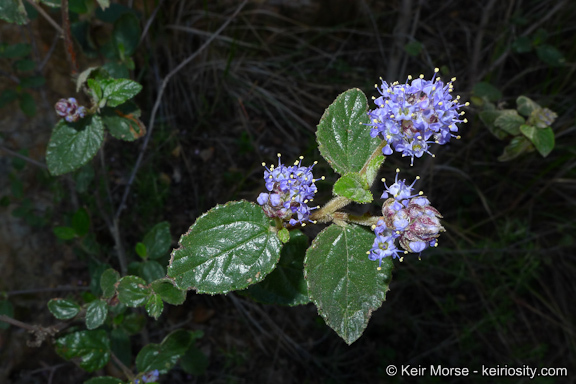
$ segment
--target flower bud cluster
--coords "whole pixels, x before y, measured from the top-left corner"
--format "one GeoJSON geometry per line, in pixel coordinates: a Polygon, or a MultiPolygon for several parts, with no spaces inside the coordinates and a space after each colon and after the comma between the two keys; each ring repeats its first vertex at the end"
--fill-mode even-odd
{"type": "Polygon", "coordinates": [[[280,154],[278,154],[279,159],[277,168],[272,165],[268,168],[263,164],[266,168],[264,175],[265,185],[269,193],[262,193],[258,196],[257,201],[262,207],[267,216],[271,218],[278,218],[284,221],[288,221],[291,226],[298,224],[304,225],[309,221],[310,211],[318,207],[309,207],[308,203],[312,201],[317,189],[314,183],[317,179],[314,179],[311,171],[316,162],[312,166],[304,167],[301,165],[302,157],[291,166],[286,166],[280,162],[280,154]]]}
{"type": "Polygon", "coordinates": [[[69,98],[67,99],[60,99],[55,105],[55,110],[58,115],[64,118],[68,122],[75,122],[84,117],[87,109],[83,106],[79,106],[79,105],[75,98],[69,98]]]}
{"type": "Polygon", "coordinates": [[[451,137],[455,137],[458,130],[456,123],[468,121],[460,118],[465,112],[458,113],[458,109],[467,104],[458,104],[459,96],[453,100],[451,93],[453,89],[452,83],[456,78],[445,84],[436,75],[438,67],[431,81],[424,80],[422,75],[413,81],[411,75],[405,84],[394,83],[389,85],[383,80],[381,87],[375,86],[382,95],[374,100],[378,108],[368,112],[372,127],[371,136],[376,138],[379,134],[387,143],[383,150],[383,155],[391,155],[394,151],[401,152],[403,156],[410,156],[413,164],[414,157],[420,157],[425,153],[429,153],[429,143],[446,144],[451,137]]]}
{"type": "Polygon", "coordinates": [[[439,234],[445,230],[439,222],[440,214],[435,208],[431,206],[429,201],[421,192],[417,194],[412,193],[414,184],[419,177],[410,185],[405,184],[405,180],[398,180],[398,173],[394,183],[389,187],[384,183],[386,189],[381,197],[385,200],[382,210],[383,216],[373,228],[376,236],[373,246],[368,252],[370,260],[380,260],[380,266],[382,258],[391,256],[403,260],[399,253],[419,253],[430,246],[436,246],[439,234]],[[394,243],[397,238],[399,245],[404,251],[399,250],[394,243]]]}
{"type": "Polygon", "coordinates": [[[527,123],[534,125],[538,128],[545,128],[552,125],[558,116],[555,112],[547,108],[537,108],[532,111],[527,123]]]}

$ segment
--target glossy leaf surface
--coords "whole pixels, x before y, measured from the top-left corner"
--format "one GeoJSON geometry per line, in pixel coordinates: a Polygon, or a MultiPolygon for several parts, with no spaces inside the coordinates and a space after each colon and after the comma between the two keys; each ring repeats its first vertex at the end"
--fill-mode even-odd
{"type": "Polygon", "coordinates": [[[298,230],[290,231],[290,240],[282,249],[280,261],[274,271],[267,276],[262,282],[251,286],[242,293],[259,302],[266,304],[275,304],[292,306],[305,304],[309,302],[308,291],[303,272],[303,263],[305,254],[308,247],[308,237],[298,230]]]}
{"type": "Polygon", "coordinates": [[[223,293],[244,288],[260,281],[273,269],[278,261],[282,244],[261,207],[247,201],[239,201],[217,206],[198,218],[187,233],[180,238],[180,248],[173,251],[168,270],[168,276],[174,279],[177,286],[181,289],[194,289],[201,293],[223,293]]]}
{"type": "Polygon", "coordinates": [[[81,358],[79,366],[89,372],[91,372],[104,367],[108,362],[110,358],[110,343],[107,335],[104,330],[90,330],[86,331],[75,332],[67,335],[56,340],[55,345],[56,352],[65,359],[69,360],[73,358],[81,358]]]}
{"type": "Polygon", "coordinates": [[[48,308],[54,317],[60,320],[67,320],[72,318],[76,316],[80,311],[80,306],[76,303],[74,301],[60,298],[51,299],[48,303],[48,308]]]}
{"type": "Polygon", "coordinates": [[[139,352],[136,358],[136,365],[139,372],[148,372],[157,369],[162,374],[170,370],[177,362],[180,357],[184,355],[195,338],[193,333],[183,330],[178,330],[168,335],[160,344],[148,344],[139,352]]]}
{"type": "Polygon", "coordinates": [[[367,182],[366,177],[358,173],[347,173],[334,183],[333,193],[336,195],[346,197],[355,202],[360,203],[368,203],[372,201],[373,197],[369,189],[370,187],[367,182]]]}
{"type": "Polygon", "coordinates": [[[382,260],[382,270],[377,271],[378,263],[369,260],[366,253],[371,247],[374,240],[374,233],[360,226],[350,225],[343,227],[336,225],[331,225],[320,233],[315,239],[306,254],[305,265],[306,280],[308,284],[310,297],[318,309],[319,313],[333,330],[349,344],[358,339],[362,334],[367,325],[373,311],[380,307],[385,298],[390,281],[393,264],[389,257],[382,260]]]}
{"type": "Polygon", "coordinates": [[[336,99],[325,111],[318,126],[317,135],[317,140],[321,154],[328,162],[334,170],[342,175],[351,172],[359,172],[370,158],[374,151],[379,145],[381,140],[370,136],[371,127],[364,125],[369,123],[369,118],[367,112],[367,98],[359,89],[351,89],[339,95],[336,99]]]}
{"type": "Polygon", "coordinates": [[[104,131],[102,121],[99,116],[94,115],[74,124],[67,124],[63,119],[56,125],[53,131],[47,148],[46,159],[49,171],[53,175],[60,175],[78,169],[92,159],[99,149],[103,141],[104,135],[104,131]]]}

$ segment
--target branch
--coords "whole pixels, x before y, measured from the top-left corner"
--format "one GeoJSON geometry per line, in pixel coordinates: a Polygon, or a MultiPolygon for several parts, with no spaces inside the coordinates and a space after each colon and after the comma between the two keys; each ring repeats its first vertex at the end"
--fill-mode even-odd
{"type": "Polygon", "coordinates": [[[142,161],[151,136],[154,128],[155,119],[165,88],[172,77],[188,64],[205,49],[209,46],[214,39],[223,31],[238,14],[248,1],[244,0],[238,7],[236,10],[216,32],[195,52],[182,62],[165,77],[162,83],[153,108],[148,127],[148,132],[146,136],[140,152],[123,194],[122,199],[115,216],[117,220],[125,206],[125,204],[133,183],[142,161]]]}
{"type": "Polygon", "coordinates": [[[71,74],[75,76],[78,72],[78,67],[76,59],[76,54],[74,50],[73,43],[71,35],[69,15],[68,10],[68,0],[61,0],[61,9],[63,28],[65,46],[67,55],[71,68],[71,74]]]}

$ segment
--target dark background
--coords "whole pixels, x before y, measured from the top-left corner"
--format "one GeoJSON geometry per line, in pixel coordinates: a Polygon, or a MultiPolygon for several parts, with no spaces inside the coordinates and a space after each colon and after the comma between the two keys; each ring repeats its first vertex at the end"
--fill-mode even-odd
{"type": "MultiPolygon", "coordinates": [[[[493,1],[251,0],[221,34],[190,63],[173,75],[164,92],[153,134],[120,222],[126,249],[135,260],[133,247],[156,222],[170,221],[174,245],[198,216],[218,203],[241,199],[254,201],[263,188],[261,163],[274,161],[279,151],[288,160],[300,156],[319,161],[314,173],[328,179],[319,183],[318,204],[328,201],[336,176],[320,156],[315,141],[315,128],[325,108],[343,91],[357,86],[371,98],[380,79],[404,82],[408,75],[430,77],[437,66],[443,78],[457,77],[454,88],[464,101],[472,100],[474,86],[483,80],[501,91],[498,108],[516,108],[515,99],[522,94],[555,111],[556,149],[544,159],[535,151],[505,163],[497,160],[507,143],[492,136],[476,115],[482,108],[474,103],[466,110],[469,122],[460,126],[461,139],[432,150],[437,156],[418,158],[412,168],[407,158],[389,157],[380,173],[390,179],[398,167],[409,180],[421,175],[418,186],[444,216],[439,248],[397,264],[386,302],[375,312],[364,335],[350,347],[325,325],[312,305],[292,308],[260,305],[234,293],[223,296],[202,296],[190,292],[185,305],[169,308],[156,323],[150,320],[143,334],[132,338],[135,352],[146,342],[159,342],[171,329],[182,328],[206,332],[199,344],[209,363],[204,375],[192,376],[177,368],[161,378],[161,383],[299,383],[424,382],[429,383],[510,382],[563,383],[576,382],[575,278],[575,106],[576,4],[571,1],[493,1]],[[389,365],[464,367],[474,370],[487,366],[568,367],[569,378],[429,377],[389,377],[384,370],[389,365]],[[558,66],[546,61],[536,48],[545,43],[561,51],[565,61],[558,66]],[[513,45],[522,36],[530,38],[531,46],[525,52],[513,45]]],[[[37,107],[36,117],[28,117],[16,108],[1,109],[0,194],[6,197],[0,211],[0,290],[15,306],[15,318],[30,323],[53,324],[45,303],[52,297],[79,297],[88,288],[94,262],[75,244],[58,240],[51,231],[80,206],[89,209],[94,237],[100,245],[99,261],[116,265],[113,241],[103,221],[96,193],[77,194],[71,176],[51,178],[43,167],[26,161],[21,167],[12,152],[24,149],[27,158],[44,163],[46,145],[56,118],[51,106],[60,98],[76,95],[62,44],[52,27],[41,16],[22,27],[0,21],[1,41],[33,44],[46,83],[33,91],[37,107]],[[30,208],[22,218],[22,205],[30,208]]],[[[226,20],[240,1],[174,1],[120,2],[140,12],[142,28],[151,23],[134,57],[133,78],[145,86],[137,99],[146,125],[164,77],[198,49],[226,20]]],[[[27,333],[14,327],[0,333],[0,383],[77,383],[90,376],[57,356],[49,342],[37,349],[26,347],[27,333]]],[[[97,179],[110,182],[114,207],[119,203],[128,177],[141,148],[141,142],[127,143],[108,138],[104,148],[105,172],[96,157],[97,179]]],[[[77,45],[80,69],[102,64],[101,58],[86,58],[77,45]]],[[[91,34],[96,41],[110,32],[106,24],[95,22],[91,34]]],[[[7,68],[2,68],[1,89],[13,87],[7,68]]],[[[56,21],[60,13],[48,10],[56,21]]]]}

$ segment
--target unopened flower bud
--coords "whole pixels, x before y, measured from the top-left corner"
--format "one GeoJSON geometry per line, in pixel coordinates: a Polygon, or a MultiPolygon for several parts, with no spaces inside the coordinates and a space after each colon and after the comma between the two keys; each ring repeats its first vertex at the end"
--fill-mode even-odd
{"type": "Polygon", "coordinates": [[[69,122],[75,122],[84,117],[86,112],[85,106],[79,106],[75,98],[69,98],[67,99],[60,99],[55,105],[55,110],[58,115],[64,118],[69,122]]]}

